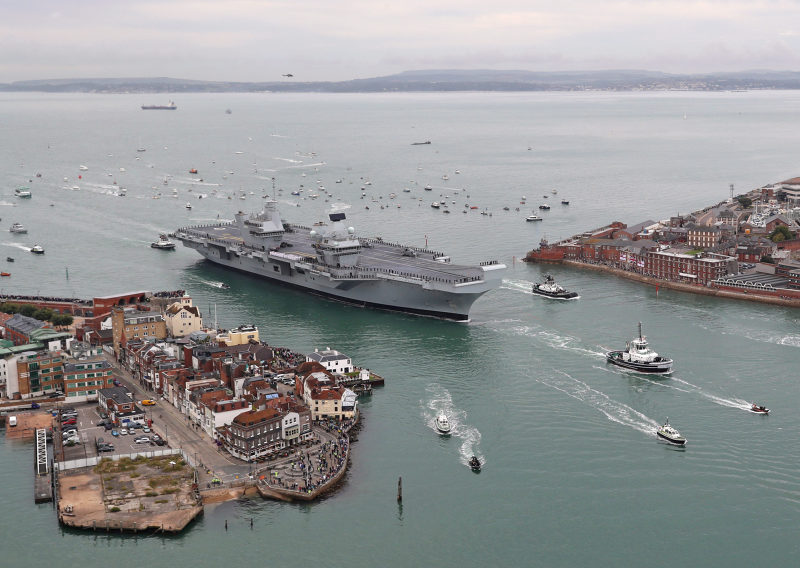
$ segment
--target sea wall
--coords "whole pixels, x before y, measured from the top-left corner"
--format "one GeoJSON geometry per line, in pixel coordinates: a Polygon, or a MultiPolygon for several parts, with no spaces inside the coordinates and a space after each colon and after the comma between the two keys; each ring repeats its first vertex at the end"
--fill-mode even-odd
{"type": "Polygon", "coordinates": [[[800,307],[800,299],[783,298],[757,293],[753,291],[712,288],[703,286],[663,280],[611,267],[601,264],[592,264],[579,261],[564,259],[563,264],[579,268],[610,273],[627,279],[658,287],[696,294],[771,304],[792,307],[800,307]]]}

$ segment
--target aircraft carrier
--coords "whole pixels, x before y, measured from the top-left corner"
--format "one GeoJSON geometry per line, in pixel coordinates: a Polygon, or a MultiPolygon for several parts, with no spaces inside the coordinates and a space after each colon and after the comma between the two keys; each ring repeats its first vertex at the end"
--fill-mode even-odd
{"type": "Polygon", "coordinates": [[[253,274],[318,295],[356,305],[468,322],[471,305],[484,293],[499,286],[506,266],[496,261],[483,262],[478,266],[454,265],[447,256],[430,250],[384,241],[380,238],[357,237],[353,228],[345,226],[345,213],[330,213],[330,223],[318,223],[311,227],[283,223],[275,200],[268,199],[260,213],[248,215],[240,211],[232,222],[181,228],[173,236],[212,262],[230,268],[253,274]]]}

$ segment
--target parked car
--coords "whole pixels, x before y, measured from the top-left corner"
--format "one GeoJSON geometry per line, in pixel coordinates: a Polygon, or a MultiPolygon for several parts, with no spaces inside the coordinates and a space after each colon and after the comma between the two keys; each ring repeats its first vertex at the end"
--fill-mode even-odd
{"type": "Polygon", "coordinates": [[[77,433],[77,429],[75,428],[70,427],[62,431],[62,437],[64,437],[75,434],[77,433]]]}
{"type": "Polygon", "coordinates": [[[150,433],[151,431],[152,430],[148,427],[144,426],[142,428],[142,432],[145,433],[150,433]]]}
{"type": "Polygon", "coordinates": [[[115,429],[114,428],[111,432],[112,436],[117,437],[119,436],[119,432],[115,429]]]}
{"type": "Polygon", "coordinates": [[[104,425],[105,430],[112,430],[113,428],[114,427],[112,423],[106,422],[104,425]]]}
{"type": "Polygon", "coordinates": [[[40,407],[39,403],[33,402],[31,404],[31,409],[39,409],[40,407]]]}
{"type": "Polygon", "coordinates": [[[143,437],[139,437],[135,438],[134,443],[137,444],[149,444],[151,439],[145,436],[141,436],[143,437]]]}
{"type": "Polygon", "coordinates": [[[73,435],[73,436],[68,437],[65,439],[63,441],[65,445],[71,445],[75,444],[80,443],[80,439],[77,435],[73,435]]]}
{"type": "Polygon", "coordinates": [[[151,406],[156,404],[156,402],[152,400],[148,399],[143,399],[145,400],[141,400],[141,404],[145,406],[151,406]]]}
{"type": "Polygon", "coordinates": [[[62,426],[70,425],[74,425],[78,422],[77,421],[75,418],[70,418],[70,419],[63,421],[62,422],[62,426]]]}
{"type": "Polygon", "coordinates": [[[143,427],[143,425],[139,423],[132,423],[129,427],[129,429],[142,429],[143,427]]]}
{"type": "Polygon", "coordinates": [[[122,428],[119,432],[119,435],[126,435],[128,434],[128,430],[126,428],[122,428]]]}
{"type": "Polygon", "coordinates": [[[166,441],[162,439],[153,439],[153,443],[154,443],[159,446],[163,446],[166,445],[166,441]]]}
{"type": "Polygon", "coordinates": [[[109,452],[114,451],[114,446],[109,444],[100,444],[102,445],[98,445],[97,450],[99,452],[109,452]]]}

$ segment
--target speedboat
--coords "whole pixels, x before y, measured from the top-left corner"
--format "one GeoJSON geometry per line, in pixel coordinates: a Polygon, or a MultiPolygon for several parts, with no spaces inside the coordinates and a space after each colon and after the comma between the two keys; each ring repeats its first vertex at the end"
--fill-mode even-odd
{"type": "Polygon", "coordinates": [[[40,245],[35,245],[31,248],[30,252],[34,254],[41,255],[43,255],[45,252],[44,248],[40,245]]]}
{"type": "Polygon", "coordinates": [[[562,199],[561,202],[564,205],[569,205],[570,203],[571,202],[567,199],[562,199]]]}
{"type": "Polygon", "coordinates": [[[447,417],[444,413],[440,413],[435,420],[435,425],[438,431],[442,434],[450,434],[451,430],[451,426],[447,417]]]}
{"type": "Polygon", "coordinates": [[[556,299],[576,299],[580,297],[577,292],[568,291],[558,284],[555,281],[551,275],[547,274],[544,282],[532,285],[532,293],[556,299]]]}
{"type": "Polygon", "coordinates": [[[186,209],[191,210],[192,208],[192,204],[189,202],[187,202],[185,206],[186,209]]]}
{"type": "Polygon", "coordinates": [[[18,223],[14,223],[10,226],[9,230],[10,232],[20,234],[25,234],[28,232],[27,230],[22,224],[18,223]]]}
{"type": "Polygon", "coordinates": [[[539,209],[542,210],[549,210],[552,208],[547,204],[541,204],[540,206],[539,204],[539,209]]]}
{"type": "Polygon", "coordinates": [[[674,428],[669,423],[668,417],[664,424],[656,432],[658,438],[673,444],[683,446],[686,444],[687,440],[674,428]]]}
{"type": "Polygon", "coordinates": [[[759,414],[767,415],[770,411],[769,409],[762,405],[757,405],[756,403],[752,403],[750,410],[751,412],[759,414]]]}
{"type": "Polygon", "coordinates": [[[6,262],[14,262],[14,258],[9,256],[6,260],[8,261],[6,262]]]}
{"type": "Polygon", "coordinates": [[[170,241],[166,234],[161,234],[158,241],[151,243],[150,247],[163,250],[174,250],[176,246],[174,242],[170,241]]]}
{"type": "Polygon", "coordinates": [[[21,198],[31,198],[32,194],[28,187],[20,187],[16,189],[15,190],[15,196],[21,198]]]}
{"type": "Polygon", "coordinates": [[[606,353],[607,362],[642,373],[657,373],[661,374],[670,373],[672,369],[672,359],[660,356],[654,351],[649,348],[646,338],[642,333],[642,325],[639,321],[639,336],[628,342],[624,351],[610,351],[606,353]]]}
{"type": "Polygon", "coordinates": [[[542,221],[542,218],[537,215],[533,214],[530,215],[526,217],[526,222],[529,222],[542,221]]]}
{"type": "Polygon", "coordinates": [[[440,208],[440,203],[437,201],[435,201],[431,203],[431,207],[436,209],[440,208]]]}
{"type": "Polygon", "coordinates": [[[473,472],[480,472],[481,470],[481,464],[480,460],[477,456],[473,455],[469,461],[468,463],[473,472]]]}

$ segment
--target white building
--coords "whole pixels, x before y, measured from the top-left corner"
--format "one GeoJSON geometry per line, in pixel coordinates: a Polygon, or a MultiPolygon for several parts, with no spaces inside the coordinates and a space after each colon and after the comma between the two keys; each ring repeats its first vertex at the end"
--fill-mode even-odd
{"type": "Polygon", "coordinates": [[[353,371],[351,359],[345,355],[329,347],[321,351],[317,349],[311,354],[306,357],[307,362],[315,361],[321,364],[327,370],[332,373],[343,374],[353,371]]]}

